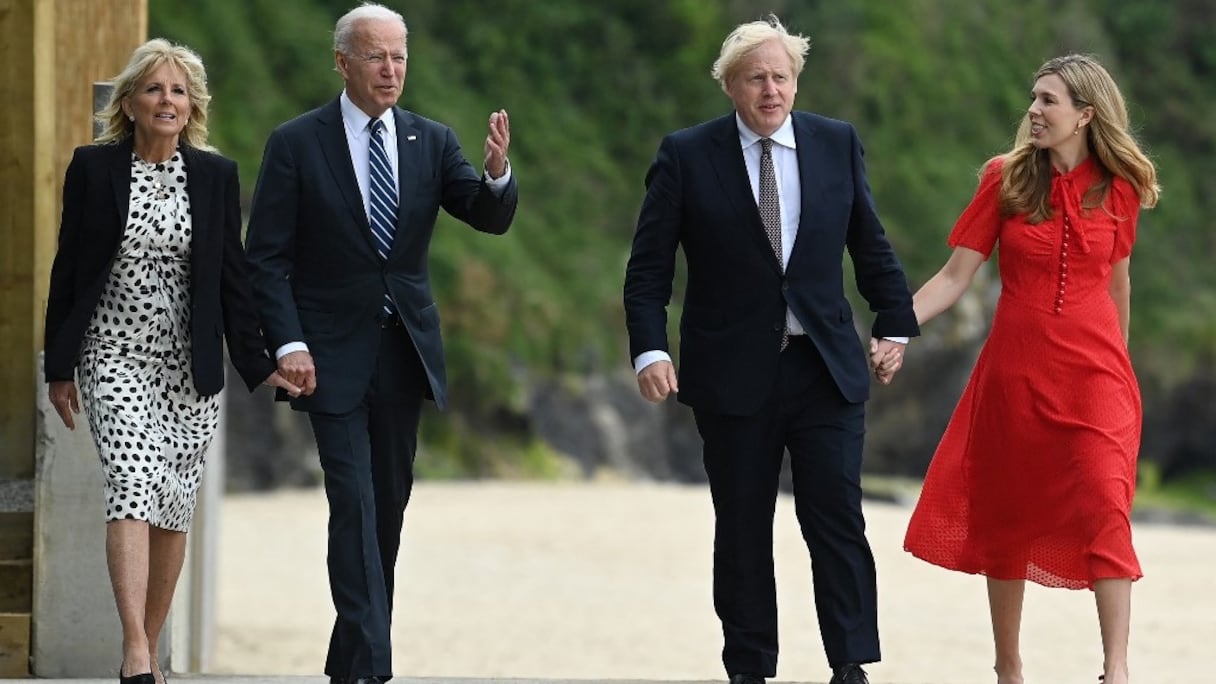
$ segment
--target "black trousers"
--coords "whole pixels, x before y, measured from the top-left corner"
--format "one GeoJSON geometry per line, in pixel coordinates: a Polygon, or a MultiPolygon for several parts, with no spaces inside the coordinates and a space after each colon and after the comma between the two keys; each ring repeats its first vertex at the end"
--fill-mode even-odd
{"type": "Polygon", "coordinates": [[[727,673],[775,677],[778,651],[776,594],[773,561],[773,523],[781,463],[789,449],[797,518],[811,557],[816,611],[824,647],[831,666],[879,661],[875,564],[865,534],[860,482],[865,405],[845,402],[815,346],[803,336],[795,336],[781,356],[779,380],[761,412],[750,417],[726,416],[693,412],[704,444],[703,455],[715,509],[714,602],[724,633],[723,660],[727,673]]]}
{"type": "Polygon", "coordinates": [[[419,417],[427,381],[419,358],[405,329],[399,326],[382,330],[376,369],[364,398],[352,411],[342,414],[309,413],[317,444],[329,508],[328,541],[328,568],[331,592],[336,614],[324,671],[329,677],[392,677],[390,632],[395,570],[404,513],[412,489],[419,417]]]}

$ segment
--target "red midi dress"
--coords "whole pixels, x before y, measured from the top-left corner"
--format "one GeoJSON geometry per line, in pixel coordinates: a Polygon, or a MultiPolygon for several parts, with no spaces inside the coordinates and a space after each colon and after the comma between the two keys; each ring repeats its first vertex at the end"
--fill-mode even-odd
{"type": "Polygon", "coordinates": [[[1094,580],[1143,576],[1132,544],[1130,520],[1142,421],[1140,394],[1109,287],[1113,264],[1131,254],[1140,202],[1130,183],[1113,177],[1102,207],[1083,209],[1083,195],[1101,176],[1092,156],[1069,173],[1053,173],[1051,195],[1052,217],[1035,225],[1020,216],[1002,218],[999,212],[1001,158],[989,162],[972,201],[947,239],[950,246],[971,248],[989,258],[996,242],[1002,288],[991,329],[972,374],[932,460],[905,538],[905,549],[923,560],[951,569],[1007,580],[1027,579],[1049,587],[1092,588],[1094,580]]]}

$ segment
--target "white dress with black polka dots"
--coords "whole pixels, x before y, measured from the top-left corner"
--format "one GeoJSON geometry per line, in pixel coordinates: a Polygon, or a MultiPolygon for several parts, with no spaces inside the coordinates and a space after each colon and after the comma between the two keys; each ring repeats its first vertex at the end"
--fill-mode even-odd
{"type": "Polygon", "coordinates": [[[127,225],[110,275],[85,337],[78,369],[82,398],[103,466],[107,520],[136,519],[167,530],[187,531],[192,518],[206,450],[218,426],[219,397],[201,397],[195,388],[190,365],[190,272],[191,219],[184,164],[179,152],[164,164],[149,164],[133,156],[131,189],[127,225]]]}

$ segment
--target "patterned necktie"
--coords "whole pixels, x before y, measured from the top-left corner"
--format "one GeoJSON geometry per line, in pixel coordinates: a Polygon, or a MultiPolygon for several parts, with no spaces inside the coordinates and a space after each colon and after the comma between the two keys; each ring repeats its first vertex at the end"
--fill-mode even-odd
{"type": "MultiPolygon", "coordinates": [[[[760,139],[762,150],[760,166],[758,209],[766,234],[779,264],[784,268],[780,203],[772,154],[773,140],[769,138],[760,139]]],[[[788,320],[784,325],[779,349],[784,350],[788,344],[788,320]]]]}
{"type": "MultiPolygon", "coordinates": [[[[382,259],[387,259],[392,247],[395,234],[398,204],[395,176],[392,172],[385,149],[383,137],[384,123],[378,119],[373,119],[369,124],[370,135],[369,152],[369,192],[370,202],[369,223],[375,240],[377,251],[382,259]]],[[[391,297],[386,291],[384,309],[385,313],[391,315],[394,310],[391,297]]]]}

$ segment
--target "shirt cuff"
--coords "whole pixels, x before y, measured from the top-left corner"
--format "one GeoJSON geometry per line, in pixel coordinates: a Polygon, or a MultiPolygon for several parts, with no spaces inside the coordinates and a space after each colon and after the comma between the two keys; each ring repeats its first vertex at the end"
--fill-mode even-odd
{"type": "Polygon", "coordinates": [[[298,351],[309,352],[307,345],[303,342],[291,342],[281,346],[276,350],[275,355],[276,361],[280,359],[287,354],[298,351]]]}
{"type": "Polygon", "coordinates": [[[507,160],[504,174],[500,178],[496,179],[491,178],[488,171],[483,172],[483,179],[489,189],[497,195],[501,195],[502,191],[507,187],[512,175],[510,162],[507,160]]]}
{"type": "Polygon", "coordinates": [[[655,350],[642,353],[634,360],[635,373],[639,374],[647,367],[657,362],[662,361],[671,362],[671,357],[667,352],[660,350],[655,350]]]}
{"type": "Polygon", "coordinates": [[[888,336],[890,337],[883,337],[882,339],[901,344],[907,345],[911,339],[908,337],[888,336]]]}

